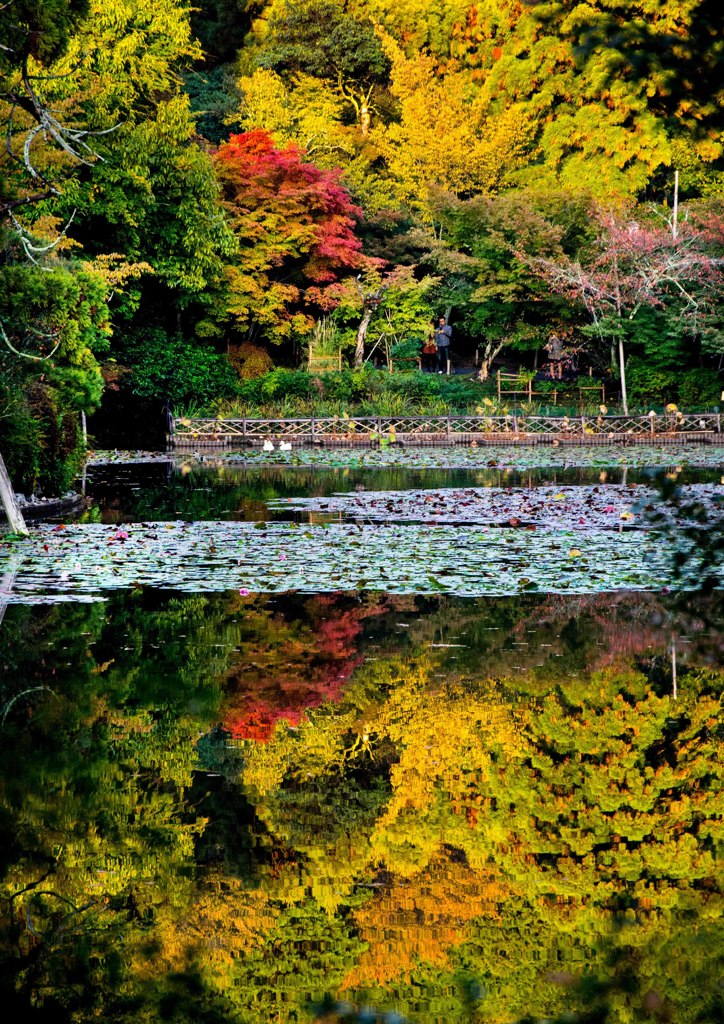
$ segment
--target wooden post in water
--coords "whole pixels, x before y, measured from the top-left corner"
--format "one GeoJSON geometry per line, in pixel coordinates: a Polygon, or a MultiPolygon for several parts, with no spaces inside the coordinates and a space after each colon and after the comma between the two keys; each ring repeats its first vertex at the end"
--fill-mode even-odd
{"type": "Polygon", "coordinates": [[[0,456],[0,497],[8,522],[13,533],[28,537],[29,533],[15,495],[8,473],[1,455],[0,456]]]}

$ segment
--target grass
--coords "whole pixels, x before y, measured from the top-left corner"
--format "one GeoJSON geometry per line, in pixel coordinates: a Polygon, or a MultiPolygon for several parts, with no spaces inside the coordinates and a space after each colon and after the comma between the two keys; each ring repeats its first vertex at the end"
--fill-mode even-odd
{"type": "MultiPolygon", "coordinates": [[[[191,418],[198,416],[216,416],[233,419],[252,418],[292,418],[348,416],[479,415],[497,415],[514,414],[564,416],[599,415],[601,397],[594,393],[581,397],[576,384],[558,385],[557,404],[553,404],[552,386],[541,390],[551,390],[551,396],[527,402],[524,395],[498,398],[495,379],[481,383],[474,375],[441,375],[416,371],[392,374],[369,367],[316,374],[307,371],[277,368],[255,379],[241,382],[238,397],[217,400],[206,405],[195,403],[178,410],[177,414],[191,418]]],[[[647,402],[639,405],[630,403],[631,414],[647,414],[652,408],[657,412],[663,411],[663,406],[647,402]]],[[[623,412],[617,403],[607,401],[607,409],[610,414],[623,412]]],[[[703,412],[705,408],[687,408],[687,412],[703,412]]]]}

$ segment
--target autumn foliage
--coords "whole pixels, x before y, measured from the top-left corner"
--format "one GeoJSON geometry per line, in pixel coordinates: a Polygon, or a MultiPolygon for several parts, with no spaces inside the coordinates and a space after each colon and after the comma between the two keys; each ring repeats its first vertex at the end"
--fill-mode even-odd
{"type": "Polygon", "coordinates": [[[335,306],[335,285],[342,276],[362,266],[361,243],[355,234],[355,220],[363,215],[340,182],[338,173],[305,161],[303,150],[292,144],[278,150],[268,132],[256,130],[233,136],[217,150],[215,163],[230,221],[239,244],[239,256],[228,272],[231,314],[243,325],[260,327],[280,339],[294,333],[305,333],[313,326],[312,313],[329,310],[335,306]]]}
{"type": "Polygon", "coordinates": [[[224,709],[224,727],[234,739],[268,742],[280,721],[296,727],[308,710],[339,699],[345,685],[362,659],[357,649],[365,620],[379,611],[378,606],[357,606],[339,612],[330,596],[319,596],[308,602],[306,612],[309,616],[311,629],[288,634],[279,642],[284,623],[279,620],[267,643],[257,644],[256,649],[231,670],[228,681],[228,694],[224,709]]]}

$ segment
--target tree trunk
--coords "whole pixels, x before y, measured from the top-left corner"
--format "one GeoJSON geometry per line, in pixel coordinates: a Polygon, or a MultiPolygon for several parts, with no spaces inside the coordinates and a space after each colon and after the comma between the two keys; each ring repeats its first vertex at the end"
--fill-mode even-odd
{"type": "Polygon", "coordinates": [[[364,312],[357,332],[355,353],[354,362],[355,367],[361,367],[364,359],[364,350],[367,332],[368,328],[373,312],[372,308],[367,308],[364,312]]]}
{"type": "Polygon", "coordinates": [[[618,340],[619,361],[622,401],[624,414],[629,415],[625,370],[625,363],[623,339],[620,334],[618,340]]]}
{"type": "Polygon", "coordinates": [[[496,345],[492,342],[486,342],[481,355],[481,366],[479,376],[480,381],[485,381],[489,379],[490,371],[494,360],[505,345],[506,338],[496,345]]]}
{"type": "Polygon", "coordinates": [[[1,455],[0,456],[0,497],[8,522],[13,533],[28,537],[29,533],[18,504],[11,482],[1,455]]]}

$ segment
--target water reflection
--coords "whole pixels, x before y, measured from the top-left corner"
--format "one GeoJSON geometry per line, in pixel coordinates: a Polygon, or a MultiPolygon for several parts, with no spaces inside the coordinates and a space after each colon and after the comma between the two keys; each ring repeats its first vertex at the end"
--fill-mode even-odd
{"type": "MultiPolygon", "coordinates": [[[[651,471],[625,468],[536,468],[516,471],[491,467],[450,470],[395,467],[370,469],[360,468],[247,467],[217,464],[211,459],[208,463],[177,464],[170,462],[89,467],[86,487],[100,521],[112,524],[167,519],[192,521],[225,519],[263,521],[295,518],[299,516],[270,511],[267,503],[297,497],[322,497],[359,490],[380,491],[400,491],[420,489],[482,487],[533,487],[549,484],[565,485],[651,483],[651,471]]],[[[717,483],[722,475],[719,468],[683,467],[677,478],[680,483],[717,483]]]]}
{"type": "Polygon", "coordinates": [[[706,1021],[720,1019],[721,882],[721,634],[722,596],[630,594],[478,600],[369,594],[263,598],[134,592],[115,595],[106,604],[9,608],[1,628],[2,721],[0,819],[3,840],[2,987],[11,1019],[54,1021],[297,1021],[311,1019],[324,997],[421,1021],[510,1021],[586,1011],[588,1019],[706,1021]],[[672,644],[677,651],[677,697],[672,696],[672,644]]]}

